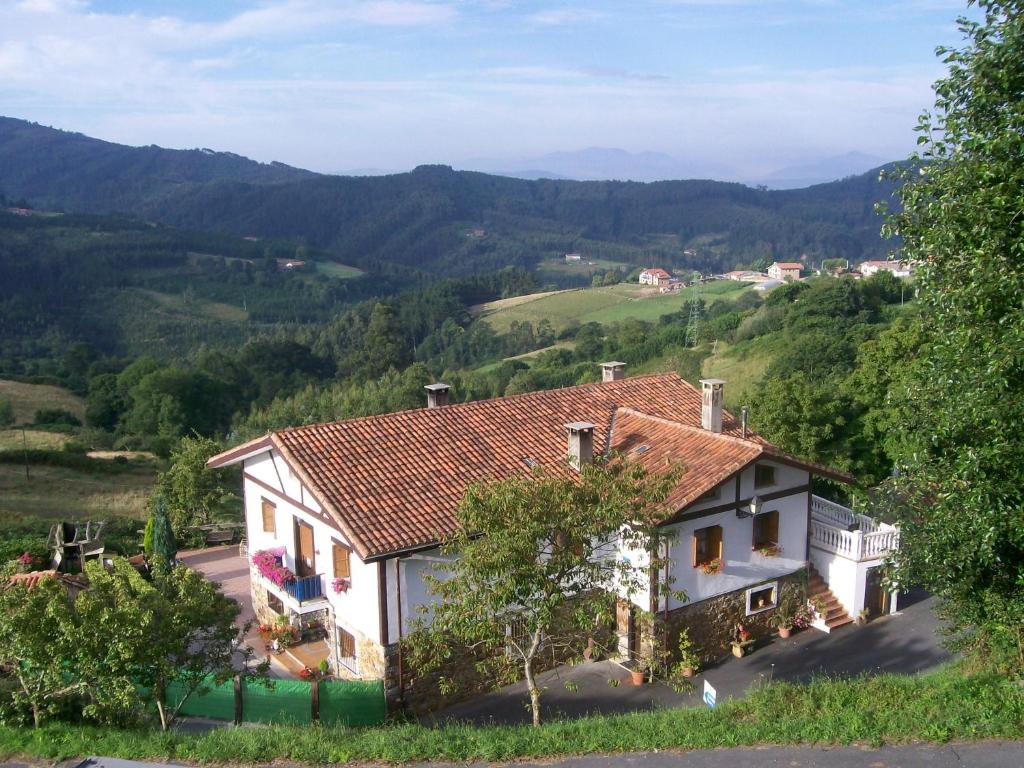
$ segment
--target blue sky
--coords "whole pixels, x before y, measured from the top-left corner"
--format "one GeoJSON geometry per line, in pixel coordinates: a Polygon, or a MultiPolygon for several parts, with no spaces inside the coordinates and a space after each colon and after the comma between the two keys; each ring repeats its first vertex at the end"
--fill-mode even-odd
{"type": "Polygon", "coordinates": [[[822,157],[856,151],[886,158],[903,157],[912,149],[915,117],[932,102],[930,84],[943,72],[933,48],[960,42],[954,21],[967,7],[961,0],[638,0],[575,2],[519,0],[313,0],[130,2],[123,0],[0,0],[0,113],[121,142],[179,147],[208,147],[325,171],[369,167],[401,169],[433,161],[459,166],[474,158],[520,159],[596,146],[660,152],[733,168],[748,177],[822,157]]]}

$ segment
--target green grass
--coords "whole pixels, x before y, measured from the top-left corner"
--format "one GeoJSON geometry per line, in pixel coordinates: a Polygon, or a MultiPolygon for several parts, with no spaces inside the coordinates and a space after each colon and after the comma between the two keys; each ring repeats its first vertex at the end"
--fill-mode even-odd
{"type": "Polygon", "coordinates": [[[84,420],[85,405],[84,400],[67,390],[56,386],[25,383],[0,379],[0,397],[9,399],[12,403],[17,424],[32,423],[36,410],[45,409],[63,409],[75,414],[78,418],[84,420]]]}
{"type": "Polygon", "coordinates": [[[497,333],[507,332],[513,321],[537,323],[542,319],[549,320],[557,332],[574,323],[596,322],[606,324],[631,319],[655,321],[661,316],[678,311],[695,293],[709,303],[724,297],[734,298],[747,288],[746,284],[732,281],[718,281],[696,288],[689,288],[670,294],[660,294],[655,289],[645,288],[633,283],[624,283],[608,287],[592,288],[537,295],[534,299],[519,296],[516,301],[494,302],[476,308],[480,317],[485,317],[497,333]]]}
{"type": "Polygon", "coordinates": [[[633,269],[634,265],[605,259],[593,258],[588,259],[583,253],[581,260],[570,262],[562,258],[555,258],[543,260],[537,264],[537,271],[573,275],[585,275],[590,276],[597,272],[604,272],[622,267],[629,271],[633,269]]]}
{"type": "Polygon", "coordinates": [[[279,761],[308,764],[359,762],[410,763],[430,760],[487,762],[546,758],[578,754],[715,748],[772,744],[881,744],[1024,738],[1024,689],[1012,682],[992,676],[965,676],[954,666],[915,678],[891,675],[842,681],[821,680],[805,685],[772,683],[741,700],[725,702],[714,710],[699,708],[656,711],[551,722],[536,729],[525,726],[480,727],[457,725],[433,728],[410,724],[362,729],[308,727],[227,728],[200,735],[54,725],[37,730],[0,726],[0,759],[33,758],[59,760],[98,754],[141,760],[187,760],[199,763],[235,762],[252,764],[279,761]]]}
{"type": "Polygon", "coordinates": [[[26,447],[30,450],[38,449],[51,450],[59,450],[67,443],[73,440],[73,436],[65,433],[34,430],[25,430],[24,437],[21,429],[0,430],[0,452],[13,450],[18,451],[26,447]]]}
{"type": "Polygon", "coordinates": [[[156,477],[156,466],[150,462],[132,462],[123,468],[107,460],[94,458],[94,471],[34,463],[29,465],[29,479],[26,479],[24,467],[17,463],[0,463],[0,519],[7,521],[34,518],[66,519],[105,518],[109,516],[144,518],[147,513],[147,501],[156,477]]]}
{"type": "Polygon", "coordinates": [[[715,347],[715,352],[703,361],[702,373],[705,378],[720,378],[726,381],[725,395],[727,407],[734,410],[749,404],[760,383],[767,368],[778,353],[780,344],[784,343],[779,333],[773,333],[750,340],[731,345],[719,341],[715,347]]]}
{"type": "Polygon", "coordinates": [[[135,289],[138,293],[155,302],[161,309],[169,311],[173,314],[191,315],[197,315],[220,321],[236,323],[245,322],[248,318],[248,313],[240,307],[220,302],[197,298],[187,299],[179,294],[173,294],[143,289],[135,289]]]}
{"type": "Polygon", "coordinates": [[[363,275],[364,271],[354,267],[336,262],[330,262],[316,261],[315,265],[317,273],[331,278],[342,279],[350,279],[363,275]]]}

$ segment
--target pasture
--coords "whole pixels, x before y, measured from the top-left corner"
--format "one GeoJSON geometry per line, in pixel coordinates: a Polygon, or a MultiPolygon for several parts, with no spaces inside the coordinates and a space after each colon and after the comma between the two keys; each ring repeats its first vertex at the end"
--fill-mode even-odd
{"type": "Polygon", "coordinates": [[[38,384],[32,384],[0,379],[0,396],[10,400],[13,406],[16,424],[32,423],[36,410],[45,409],[62,409],[70,412],[84,422],[85,404],[84,400],[66,389],[57,386],[38,384]]]}

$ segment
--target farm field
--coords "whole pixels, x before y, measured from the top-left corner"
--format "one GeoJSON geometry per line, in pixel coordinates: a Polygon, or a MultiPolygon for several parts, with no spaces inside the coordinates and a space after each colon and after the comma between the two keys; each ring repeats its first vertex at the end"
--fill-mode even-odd
{"type": "Polygon", "coordinates": [[[71,392],[58,386],[25,383],[0,379],[0,396],[10,400],[14,410],[15,424],[32,423],[36,411],[42,409],[63,409],[75,414],[80,420],[84,420],[85,404],[84,400],[71,392]]]}
{"type": "Polygon", "coordinates": [[[326,261],[316,261],[315,265],[317,273],[329,277],[339,279],[350,279],[363,275],[364,271],[354,267],[336,262],[326,261]]]}
{"type": "Polygon", "coordinates": [[[126,517],[144,519],[147,513],[147,500],[156,477],[156,468],[154,464],[147,462],[134,464],[117,473],[92,474],[68,468],[34,464],[29,466],[29,479],[26,480],[24,466],[15,464],[0,463],[0,519],[8,522],[30,518],[67,519],[126,517]]]}
{"type": "MultiPolygon", "coordinates": [[[[598,322],[604,324],[630,319],[653,321],[664,315],[679,311],[698,289],[690,288],[671,294],[660,294],[654,289],[624,283],[614,286],[564,291],[555,293],[533,294],[533,298],[519,297],[516,303],[497,306],[497,301],[477,307],[479,316],[486,318],[497,333],[507,332],[514,321],[528,321],[536,325],[541,319],[547,319],[558,332],[574,323],[598,322]]],[[[720,297],[734,297],[748,286],[744,283],[720,281],[701,286],[698,293],[709,303],[720,297]]]]}
{"type": "Polygon", "coordinates": [[[584,253],[580,261],[569,262],[561,258],[546,259],[538,263],[536,267],[538,271],[549,272],[571,275],[584,275],[591,276],[596,272],[605,272],[611,269],[624,268],[627,272],[635,267],[635,265],[605,259],[595,258],[588,259],[584,253]]]}
{"type": "Polygon", "coordinates": [[[28,449],[60,450],[67,443],[73,440],[73,436],[59,432],[52,432],[28,429],[23,432],[19,429],[0,430],[0,452],[6,451],[28,449]]]}

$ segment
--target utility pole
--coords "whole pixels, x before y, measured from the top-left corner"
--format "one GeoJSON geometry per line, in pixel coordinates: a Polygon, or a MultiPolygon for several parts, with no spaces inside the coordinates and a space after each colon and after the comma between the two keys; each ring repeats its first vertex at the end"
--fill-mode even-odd
{"type": "Polygon", "coordinates": [[[23,447],[23,454],[26,482],[30,482],[30,473],[27,454],[27,440],[25,427],[22,425],[23,447]]]}

